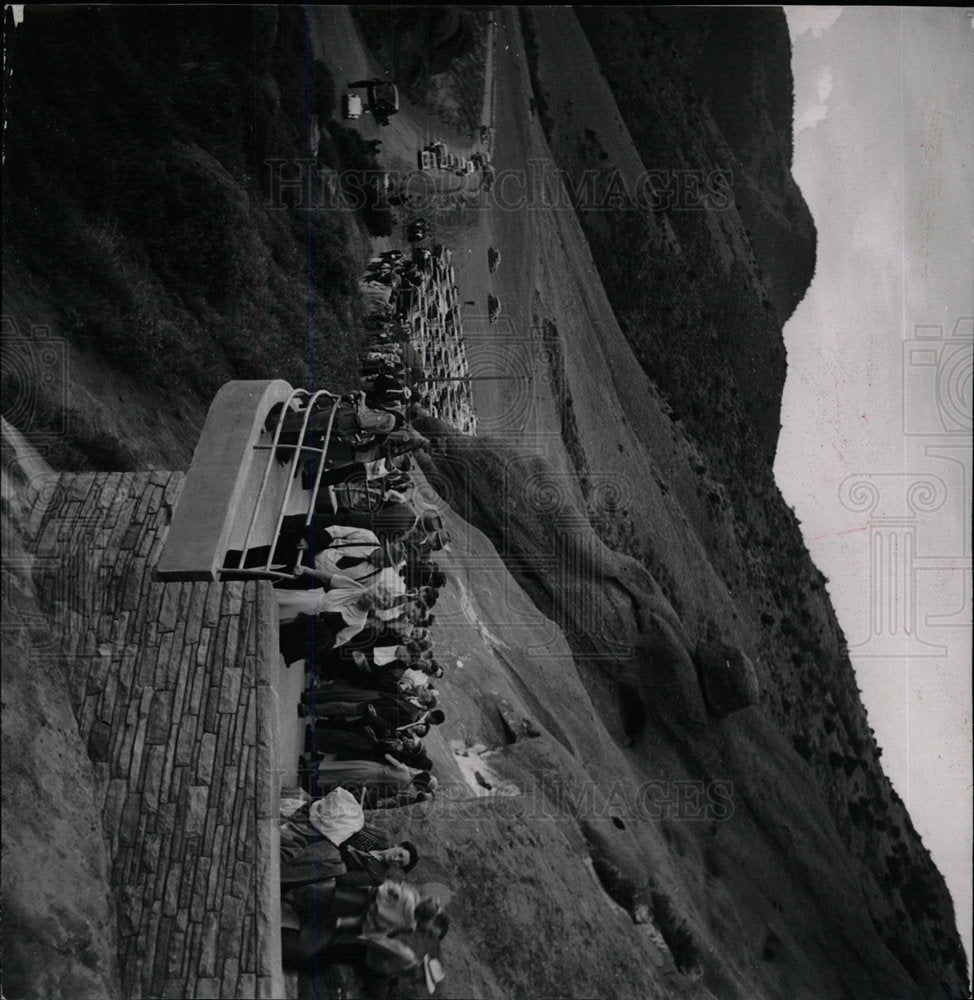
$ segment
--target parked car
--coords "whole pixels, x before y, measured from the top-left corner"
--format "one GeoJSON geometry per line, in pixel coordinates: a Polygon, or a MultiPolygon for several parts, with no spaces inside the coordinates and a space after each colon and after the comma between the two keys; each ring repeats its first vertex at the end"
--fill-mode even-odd
{"type": "Polygon", "coordinates": [[[491,246],[487,250],[488,268],[491,273],[496,272],[497,269],[501,260],[501,253],[491,246]]]}
{"type": "Polygon", "coordinates": [[[360,96],[347,91],[343,96],[342,111],[343,117],[347,120],[356,120],[360,118],[362,113],[362,100],[360,96]]]}
{"type": "Polygon", "coordinates": [[[488,295],[488,319],[491,324],[495,323],[501,312],[501,304],[498,298],[493,295],[488,295]]]}
{"type": "Polygon", "coordinates": [[[399,111],[399,94],[397,86],[393,83],[376,78],[353,82],[348,84],[349,89],[367,88],[368,109],[380,125],[388,125],[390,117],[399,111]]]}
{"type": "Polygon", "coordinates": [[[406,239],[410,242],[417,242],[427,238],[430,232],[430,225],[427,219],[420,218],[409,223],[405,228],[406,239]]]}
{"type": "Polygon", "coordinates": [[[445,145],[440,140],[436,140],[425,146],[425,151],[429,153],[433,158],[434,166],[441,167],[447,154],[445,145]]]}

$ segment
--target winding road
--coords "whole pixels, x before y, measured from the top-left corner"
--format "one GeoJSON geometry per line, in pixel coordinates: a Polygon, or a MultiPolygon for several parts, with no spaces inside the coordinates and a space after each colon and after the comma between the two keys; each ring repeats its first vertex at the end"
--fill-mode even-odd
{"type": "MultiPolygon", "coordinates": [[[[366,139],[382,139],[380,158],[383,167],[407,177],[407,190],[415,193],[434,192],[425,211],[433,218],[435,239],[452,249],[461,302],[475,303],[464,308],[464,329],[471,374],[473,399],[481,431],[527,442],[543,429],[553,433],[557,428],[540,428],[536,401],[537,381],[524,378],[538,365],[539,347],[533,332],[532,306],[537,250],[531,210],[526,203],[530,193],[529,157],[544,155],[537,148],[537,125],[531,121],[530,88],[517,10],[504,7],[495,12],[489,29],[482,120],[493,125],[492,159],[497,179],[492,193],[481,191],[479,173],[462,179],[438,173],[416,171],[416,152],[436,137],[453,151],[468,156],[482,147],[478,140],[452,132],[423,109],[410,104],[401,94],[400,110],[387,127],[379,127],[368,113],[353,124],[366,139]],[[493,325],[487,320],[487,298],[493,293],[502,303],[501,320],[493,325]],[[502,253],[502,264],[495,274],[487,270],[487,248],[492,245],[502,253]],[[476,380],[477,376],[519,376],[516,380],[476,380]]],[[[310,40],[314,57],[326,63],[338,85],[366,77],[388,78],[387,72],[370,53],[347,6],[309,7],[310,40]]],[[[399,235],[375,248],[402,247],[405,241],[399,235]]],[[[403,223],[417,213],[403,209],[403,223]]]]}

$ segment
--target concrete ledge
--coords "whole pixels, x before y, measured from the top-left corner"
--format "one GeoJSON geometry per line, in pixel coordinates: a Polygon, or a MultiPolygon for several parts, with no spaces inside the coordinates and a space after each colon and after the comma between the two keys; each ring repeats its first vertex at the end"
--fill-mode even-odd
{"type": "Polygon", "coordinates": [[[257,710],[255,801],[257,835],[256,886],[262,897],[256,913],[256,949],[257,967],[256,996],[262,998],[285,997],[285,984],[282,961],[281,938],[279,813],[280,805],[278,766],[280,738],[274,690],[279,653],[277,636],[278,626],[278,605],[270,582],[258,582],[256,596],[256,633],[255,637],[257,710]]]}
{"type": "Polygon", "coordinates": [[[284,380],[229,381],[220,389],[211,405],[184,485],[176,505],[171,526],[156,568],[156,579],[217,581],[235,522],[252,513],[252,505],[246,505],[248,486],[257,465],[262,472],[266,462],[272,461],[271,453],[254,451],[254,447],[271,408],[276,403],[286,401],[294,390],[284,380]]]}

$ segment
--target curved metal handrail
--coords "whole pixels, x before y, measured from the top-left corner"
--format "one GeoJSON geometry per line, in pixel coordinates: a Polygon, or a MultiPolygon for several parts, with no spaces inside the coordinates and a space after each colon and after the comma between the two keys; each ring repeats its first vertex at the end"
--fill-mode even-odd
{"type": "MultiPolygon", "coordinates": [[[[245,560],[256,522],[273,466],[273,456],[265,468],[246,535],[241,548],[242,553],[241,561],[245,560]]],[[[283,421],[286,415],[290,411],[292,402],[303,395],[307,395],[307,390],[301,389],[294,389],[283,403],[271,446],[254,445],[255,450],[262,450],[268,447],[273,451],[277,448],[283,428],[283,421]]],[[[310,410],[305,417],[304,423],[306,424],[310,414],[310,410]]],[[[302,438],[305,427],[302,427],[302,438]]]]}
{"type": "Polygon", "coordinates": [[[304,414],[297,437],[299,443],[293,446],[293,456],[288,467],[288,481],[275,524],[266,564],[262,567],[240,568],[233,573],[240,575],[266,575],[279,580],[296,578],[294,574],[272,569],[271,565],[297,472],[297,464],[301,456],[307,452],[320,454],[321,460],[312,490],[306,524],[310,524],[314,512],[321,476],[323,472],[335,418],[341,397],[324,390],[311,393],[303,389],[295,389],[285,402],[280,414],[271,445],[254,444],[255,450],[269,450],[271,454],[264,471],[248,529],[242,548],[242,562],[246,556],[274,464],[274,456],[280,443],[284,420],[291,409],[291,404],[296,398],[307,397],[304,414]],[[302,444],[313,415],[315,405],[320,398],[327,398],[334,401],[329,414],[325,437],[321,446],[311,446],[302,444]]]}

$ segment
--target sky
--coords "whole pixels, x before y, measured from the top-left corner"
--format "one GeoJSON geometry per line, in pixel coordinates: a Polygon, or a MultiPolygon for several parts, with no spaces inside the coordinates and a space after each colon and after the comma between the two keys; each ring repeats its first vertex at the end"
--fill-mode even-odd
{"type": "Polygon", "coordinates": [[[971,961],[971,512],[972,320],[974,301],[974,23],[964,8],[785,7],[793,48],[795,146],[793,171],[819,230],[814,281],[784,331],[789,364],[775,473],[786,500],[793,505],[813,558],[826,577],[887,773],[952,893],[959,930],[971,961]]]}

